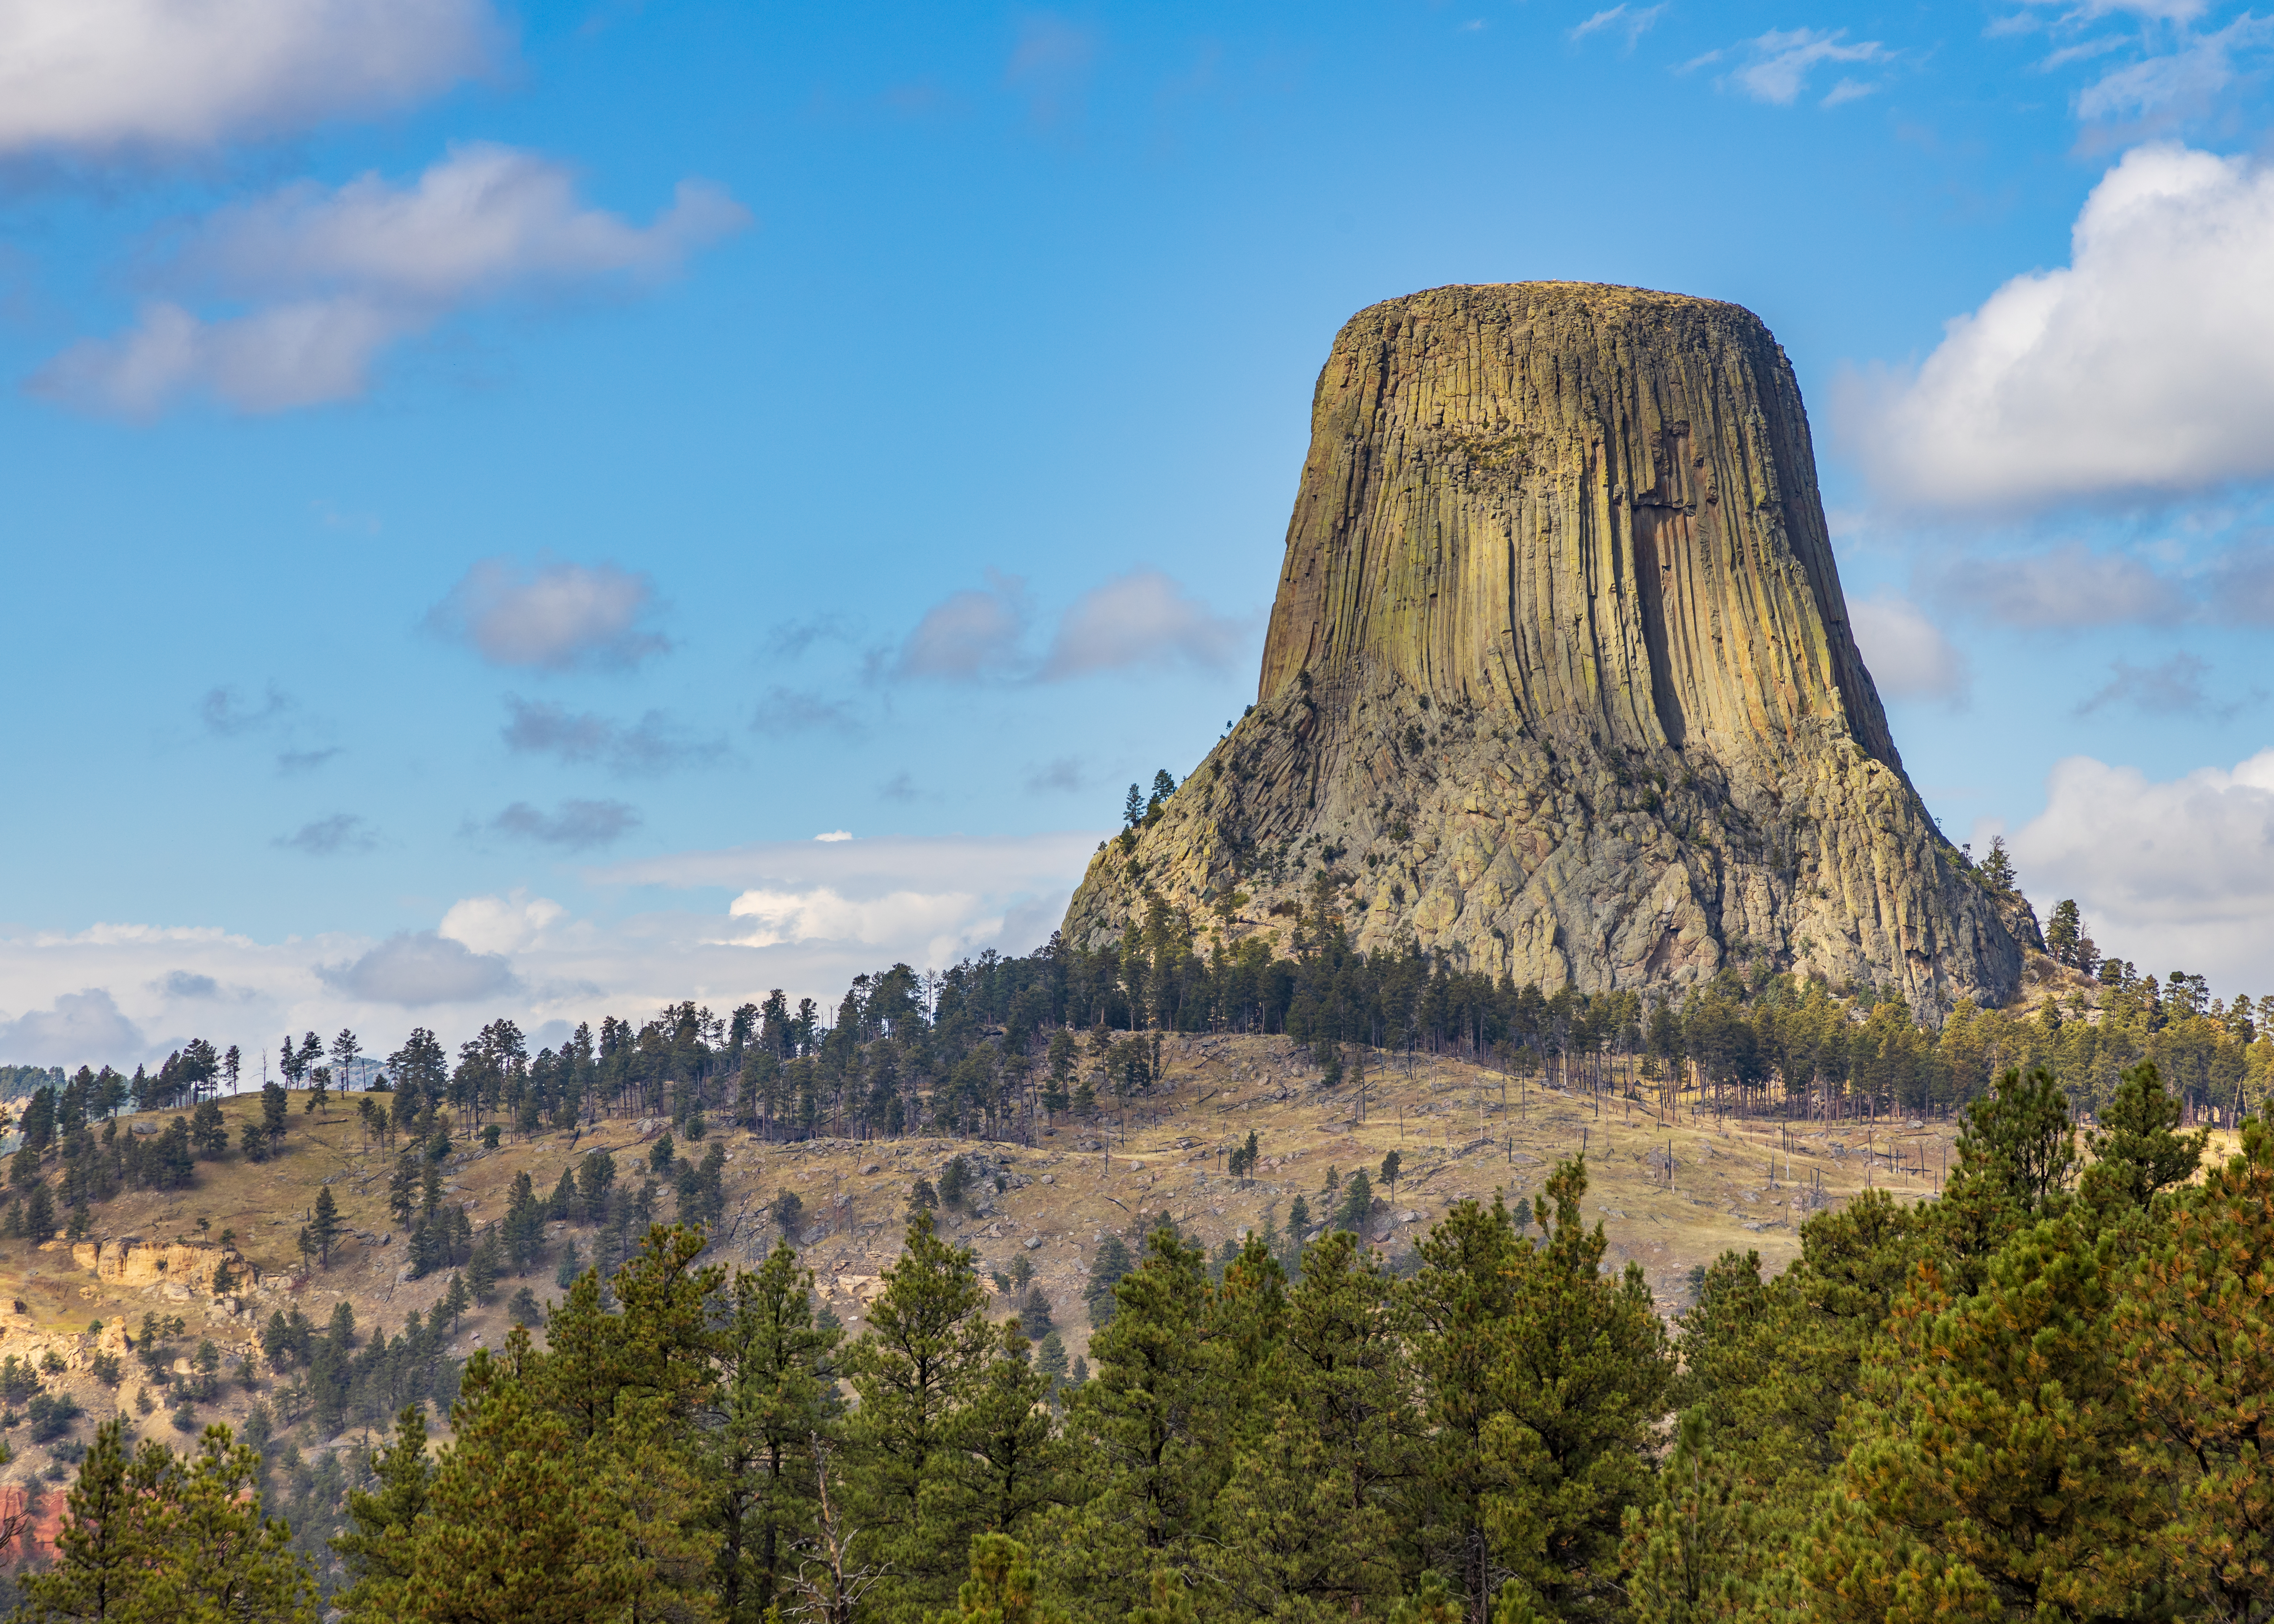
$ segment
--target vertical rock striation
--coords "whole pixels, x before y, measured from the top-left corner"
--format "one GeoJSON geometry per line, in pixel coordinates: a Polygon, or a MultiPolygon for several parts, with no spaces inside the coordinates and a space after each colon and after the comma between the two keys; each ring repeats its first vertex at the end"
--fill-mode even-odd
{"type": "Polygon", "coordinates": [[[1326,891],[1362,948],[1417,944],[1468,968],[1589,990],[1688,985],[1738,963],[1894,986],[1924,1011],[2010,997],[2022,966],[2019,941],[1932,823],[1904,772],[1875,688],[1853,641],[1820,504],[1805,413],[1788,361],[1757,317],[1728,304],[1615,287],[1533,283],[1437,289],[1370,307],[1344,326],[1322,371],[1254,706],[1127,850],[1117,840],[1098,855],[1068,909],[1067,936],[1092,945],[1116,938],[1157,896],[1205,924],[1244,892],[1232,929],[1286,931],[1290,902],[1326,891]]]}

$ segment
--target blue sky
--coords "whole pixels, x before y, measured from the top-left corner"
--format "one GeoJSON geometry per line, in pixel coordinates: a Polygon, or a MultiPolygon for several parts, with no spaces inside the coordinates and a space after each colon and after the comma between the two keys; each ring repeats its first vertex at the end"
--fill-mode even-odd
{"type": "Polygon", "coordinates": [[[1367,303],[1437,283],[1554,277],[1638,283],[1743,302],[1777,332],[1807,392],[1847,589],[1912,775],[1955,839],[2007,833],[2039,906],[2075,894],[2106,949],[2264,993],[2274,879],[2267,485],[2274,459],[2274,171],[2263,166],[2274,21],[2212,0],[1926,5],[1422,4],[1027,8],[213,0],[199,29],[162,0],[0,0],[0,575],[9,609],[0,1060],[139,1059],[195,1033],[270,1049],[282,1027],[355,1026],[380,1044],[512,1011],[533,1028],[688,995],[727,1005],[775,985],[827,995],[856,968],[1039,941],[1131,779],[1188,770],[1248,699],[1318,367],[1338,324],[1367,303]]]}

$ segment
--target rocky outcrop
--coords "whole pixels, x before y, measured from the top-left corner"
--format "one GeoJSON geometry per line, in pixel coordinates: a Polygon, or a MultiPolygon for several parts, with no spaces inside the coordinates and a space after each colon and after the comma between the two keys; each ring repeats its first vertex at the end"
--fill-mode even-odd
{"type": "Polygon", "coordinates": [[[174,1288],[184,1294],[211,1295],[217,1271],[226,1263],[234,1283],[232,1295],[250,1289],[258,1279],[258,1270],[232,1248],[184,1242],[154,1244],[131,1239],[81,1242],[72,1244],[73,1262],[107,1285],[128,1289],[174,1288]]]}
{"type": "Polygon", "coordinates": [[[1912,789],[1850,630],[1817,487],[1806,416],[1789,363],[1759,320],[1733,304],[1627,289],[1540,283],[1436,289],[1371,307],[1344,326],[1321,373],[1254,706],[1136,838],[1102,849],[1068,908],[1068,937],[1092,945],[1115,939],[1157,898],[1206,928],[1284,934],[1321,895],[1365,949],[1414,943],[1467,968],[1588,990],[1682,987],[1735,963],[1893,986],[1924,1011],[2010,996],[2020,973],[2020,946],[1912,789]]]}

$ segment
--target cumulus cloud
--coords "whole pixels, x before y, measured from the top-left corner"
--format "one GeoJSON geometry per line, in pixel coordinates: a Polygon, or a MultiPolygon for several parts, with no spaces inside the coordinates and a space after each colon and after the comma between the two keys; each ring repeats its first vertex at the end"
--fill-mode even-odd
{"type": "Polygon", "coordinates": [[[1878,688],[1887,697],[1955,699],[1965,693],[1969,677],[1967,661],[1954,643],[1910,601],[1889,593],[1851,601],[1849,606],[1850,627],[1878,688]]]}
{"type": "Polygon", "coordinates": [[[621,801],[569,799],[550,814],[523,801],[514,802],[500,812],[488,826],[495,832],[508,837],[573,850],[587,850],[610,844],[640,824],[640,816],[635,808],[621,801]]]}
{"type": "Polygon", "coordinates": [[[301,182],[254,203],[223,209],[193,229],[158,280],[177,296],[197,288],[251,310],[208,320],[173,296],[153,300],[134,328],[115,338],[84,342],[55,358],[32,381],[35,391],[88,410],[147,417],[190,394],[205,393],[241,411],[269,413],[358,395],[381,351],[465,306],[543,290],[649,283],[674,271],[691,253],[749,224],[748,211],[709,183],[681,181],[673,205],[644,228],[580,202],[570,170],[538,154],[486,143],[456,147],[407,188],[368,174],[335,190],[301,182]]]}
{"type": "Polygon", "coordinates": [[[988,948],[1028,953],[1046,941],[1105,829],[1022,837],[857,838],[836,829],[820,838],[659,856],[586,871],[587,883],[639,898],[642,908],[575,920],[550,898],[517,891],[460,898],[431,929],[380,940],[338,933],[257,940],[209,928],[104,923],[75,932],[0,933],[0,1064],[154,1064],[193,1034],[245,1049],[250,1086],[278,1032],[357,1030],[373,1055],[390,1052],[415,1024],[431,1026],[451,1045],[494,1016],[508,1016],[544,1042],[605,1015],[634,1018],[688,996],[726,1009],[778,987],[833,1004],[853,975],[897,960],[942,968],[988,948]],[[731,899],[755,891],[775,899],[730,913],[731,899]],[[218,996],[196,996],[209,980],[218,996]]]}
{"type": "Polygon", "coordinates": [[[2231,770],[2207,767],[2168,781],[2153,781],[2137,770],[2079,756],[2059,762],[2048,777],[2045,810],[2009,836],[2022,882],[2033,898],[2074,897],[2094,923],[2102,948],[2161,972],[2176,965],[2209,976],[2229,991],[2270,992],[2269,965],[2274,963],[2274,748],[2255,754],[2231,770]]]}
{"type": "Polygon", "coordinates": [[[110,992],[96,988],[56,996],[49,1009],[28,1011],[11,1020],[0,1019],[0,1064],[74,1066],[109,1064],[114,1056],[140,1053],[145,1042],[139,1028],[119,1010],[110,992]]]}
{"type": "Polygon", "coordinates": [[[898,676],[967,680],[1005,673],[1017,664],[1028,615],[1024,580],[990,570],[988,588],[954,592],[928,611],[903,642],[892,665],[898,676]]]}
{"type": "Polygon", "coordinates": [[[100,152],[146,147],[207,146],[236,136],[275,132],[401,106],[485,70],[499,56],[503,34],[486,0],[0,0],[0,152],[56,149],[100,152]]]}
{"type": "Polygon", "coordinates": [[[305,824],[290,835],[276,837],[272,845],[318,857],[367,853],[376,846],[376,836],[365,820],[358,815],[339,813],[305,824]]]}
{"type": "MultiPolygon", "coordinates": [[[[1771,30],[1745,42],[1741,49],[1746,60],[1719,81],[1762,103],[1788,107],[1803,94],[1815,71],[1825,64],[1858,64],[1882,61],[1891,54],[1879,41],[1846,42],[1845,30],[1826,31],[1806,28],[1771,30]]],[[[1871,86],[1845,79],[1824,102],[1827,107],[1866,93],[1871,86]]]]}
{"type": "Polygon", "coordinates": [[[480,896],[461,899],[447,911],[436,934],[480,954],[502,955],[516,952],[538,943],[548,928],[567,916],[567,909],[551,898],[530,898],[524,890],[516,889],[508,894],[480,896]]]}
{"type": "Polygon", "coordinates": [[[476,562],[427,617],[429,629],[470,645],[493,665],[560,671],[585,667],[628,668],[671,647],[666,638],[640,626],[655,608],[651,578],[604,563],[593,567],[553,562],[529,568],[501,557],[476,562]]]}
{"type": "Polygon", "coordinates": [[[968,892],[900,891],[869,899],[849,899],[830,887],[798,892],[751,890],[740,894],[729,906],[729,918],[748,922],[748,929],[735,939],[742,945],[756,946],[815,941],[847,941],[875,945],[912,934],[927,934],[962,924],[976,899],[968,892]]]}
{"type": "Polygon", "coordinates": [[[718,741],[689,738],[661,712],[651,710],[634,723],[623,724],[593,712],[575,712],[551,702],[530,702],[508,695],[509,718],[501,734],[508,749],[517,754],[544,755],[570,764],[597,764],[622,777],[662,772],[716,759],[725,748],[718,741]]]}
{"type": "Polygon", "coordinates": [[[336,989],[365,1002],[415,1008],[497,997],[516,989],[518,983],[505,959],[474,950],[457,940],[434,932],[397,933],[347,964],[316,966],[316,975],[336,989]]]}
{"type": "Polygon", "coordinates": [[[1975,312],[1950,321],[1941,343],[1916,372],[1847,380],[1837,400],[1843,436],[1881,490],[1900,502],[1955,509],[2029,509],[2095,500],[2176,495],[2274,474],[2274,438],[2263,431],[2274,406],[2274,169],[2252,162],[2160,144],[2131,151],[2095,187],[2074,227],[2070,265],[2011,279],[1975,312]]]}
{"type": "Polygon", "coordinates": [[[1104,583],[1080,598],[1064,615],[1041,673],[1044,680],[1060,680],[1105,670],[1188,663],[1210,669],[1222,669],[1245,652],[1254,629],[1252,622],[1216,614],[1163,572],[1140,568],[1104,583]]]}
{"type": "Polygon", "coordinates": [[[881,798],[903,804],[911,803],[919,799],[921,792],[911,773],[904,770],[878,786],[877,793],[881,798]]]}

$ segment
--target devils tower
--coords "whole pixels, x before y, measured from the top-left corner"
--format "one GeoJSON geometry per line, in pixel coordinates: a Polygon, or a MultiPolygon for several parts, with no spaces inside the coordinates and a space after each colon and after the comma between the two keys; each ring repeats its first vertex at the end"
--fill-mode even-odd
{"type": "Polygon", "coordinates": [[[1368,307],[1341,329],[1322,370],[1254,707],[1135,838],[1102,849],[1068,907],[1067,938],[1093,947],[1118,938],[1158,898],[1207,929],[1281,936],[1323,899],[1362,950],[1418,944],[1466,967],[1555,989],[1671,989],[1758,966],[1897,989],[1922,1011],[2007,999],[2018,985],[2024,916],[2009,927],[1927,815],[1904,770],[1850,628],[1821,507],[1805,411],[1789,362],[1759,319],[1731,304],[1622,288],[1524,282],[1435,289],[1368,307]]]}

